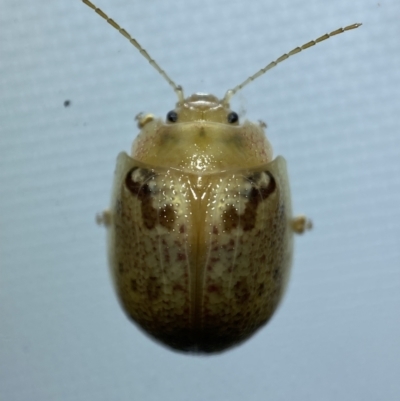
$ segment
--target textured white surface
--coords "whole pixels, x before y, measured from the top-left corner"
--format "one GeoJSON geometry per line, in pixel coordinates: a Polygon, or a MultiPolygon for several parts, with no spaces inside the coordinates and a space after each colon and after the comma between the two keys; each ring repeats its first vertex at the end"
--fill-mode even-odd
{"type": "Polygon", "coordinates": [[[94,224],[94,215],[108,204],[117,152],[128,149],[137,130],[133,117],[142,110],[164,115],[175,103],[175,94],[129,43],[78,0],[1,2],[0,34],[0,399],[9,401],[160,400],[166,401],[243,400],[399,400],[400,391],[400,68],[400,4],[397,0],[352,2],[341,0],[333,2],[285,0],[279,2],[222,0],[148,1],[98,0],[98,5],[135,36],[157,61],[189,94],[196,91],[211,92],[218,96],[283,53],[326,32],[354,22],[363,22],[363,27],[332,39],[285,62],[238,94],[233,104],[239,110],[246,109],[248,119],[265,119],[276,154],[283,154],[288,162],[295,211],[307,213],[314,221],[316,229],[296,241],[294,271],[286,299],[271,323],[244,345],[219,356],[200,358],[176,354],[150,341],[124,318],[112,291],[106,265],[105,232],[94,224]],[[65,99],[71,99],[70,107],[62,106],[65,99]]]}

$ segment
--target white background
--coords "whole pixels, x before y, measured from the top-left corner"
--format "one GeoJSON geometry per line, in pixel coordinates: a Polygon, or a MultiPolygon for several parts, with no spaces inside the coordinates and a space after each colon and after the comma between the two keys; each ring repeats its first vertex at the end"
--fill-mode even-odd
{"type": "Polygon", "coordinates": [[[280,65],[239,93],[232,105],[250,119],[268,122],[268,135],[277,152],[288,160],[294,210],[312,216],[316,229],[296,239],[294,269],[287,296],[272,322],[242,346],[217,356],[197,357],[174,353],[147,338],[125,318],[114,295],[108,275],[104,229],[95,226],[94,215],[108,206],[116,154],[128,149],[137,132],[134,116],[142,110],[164,116],[175,105],[176,95],[140,54],[120,35],[80,1],[1,1],[0,17],[0,399],[7,401],[41,400],[95,401],[314,400],[400,400],[400,1],[234,0],[97,0],[97,5],[133,34],[188,95],[196,91],[211,92],[219,96],[280,55],[301,44],[344,25],[362,21],[363,27],[328,40],[280,65]],[[62,105],[69,98],[71,106],[62,105]]]}

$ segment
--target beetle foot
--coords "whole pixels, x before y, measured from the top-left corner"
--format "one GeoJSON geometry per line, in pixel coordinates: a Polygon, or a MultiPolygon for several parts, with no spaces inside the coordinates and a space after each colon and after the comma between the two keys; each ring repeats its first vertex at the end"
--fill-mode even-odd
{"type": "Polygon", "coordinates": [[[99,225],[105,225],[103,226],[108,227],[111,225],[112,219],[112,214],[110,210],[106,210],[101,213],[98,213],[96,216],[96,223],[99,225]]]}
{"type": "Polygon", "coordinates": [[[137,122],[138,128],[141,129],[148,123],[154,120],[154,115],[150,114],[139,113],[135,118],[135,119],[137,122]]]}
{"type": "Polygon", "coordinates": [[[313,225],[311,220],[309,219],[304,215],[301,215],[294,217],[291,222],[291,225],[294,232],[298,234],[301,234],[308,230],[312,229],[313,225]]]}

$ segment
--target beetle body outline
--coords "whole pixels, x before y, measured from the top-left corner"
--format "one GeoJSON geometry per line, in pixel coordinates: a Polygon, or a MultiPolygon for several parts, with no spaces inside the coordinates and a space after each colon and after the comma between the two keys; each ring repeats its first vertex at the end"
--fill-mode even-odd
{"type": "Polygon", "coordinates": [[[132,146],[131,156],[122,151],[118,157],[111,207],[97,219],[108,227],[109,261],[118,297],[126,314],[153,338],[178,351],[197,353],[211,353],[220,352],[241,343],[252,335],[272,317],[284,294],[289,278],[293,254],[293,234],[303,232],[312,226],[305,216],[292,217],[289,183],[284,157],[273,158],[272,147],[265,135],[265,123],[239,122],[237,114],[230,109],[229,103],[232,96],[250,82],[289,57],[337,34],[356,28],[362,24],[355,24],[339,29],[294,49],[266,66],[226,93],[222,100],[210,94],[198,93],[185,98],[181,86],[176,85],[140,45],[128,33],[88,0],[82,0],[130,41],[173,88],[178,97],[176,108],[167,114],[166,122],[149,114],[136,116],[141,131],[132,146]]]}

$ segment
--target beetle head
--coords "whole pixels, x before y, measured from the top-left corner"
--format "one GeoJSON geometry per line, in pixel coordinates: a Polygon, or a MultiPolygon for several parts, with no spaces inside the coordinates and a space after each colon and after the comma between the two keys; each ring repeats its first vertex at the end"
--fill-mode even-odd
{"type": "Polygon", "coordinates": [[[236,112],[232,112],[229,107],[229,104],[224,101],[219,99],[212,94],[196,93],[184,99],[177,101],[176,108],[168,113],[166,119],[167,123],[177,123],[175,122],[184,123],[192,123],[195,121],[200,121],[232,125],[239,125],[239,118],[236,112]]]}

